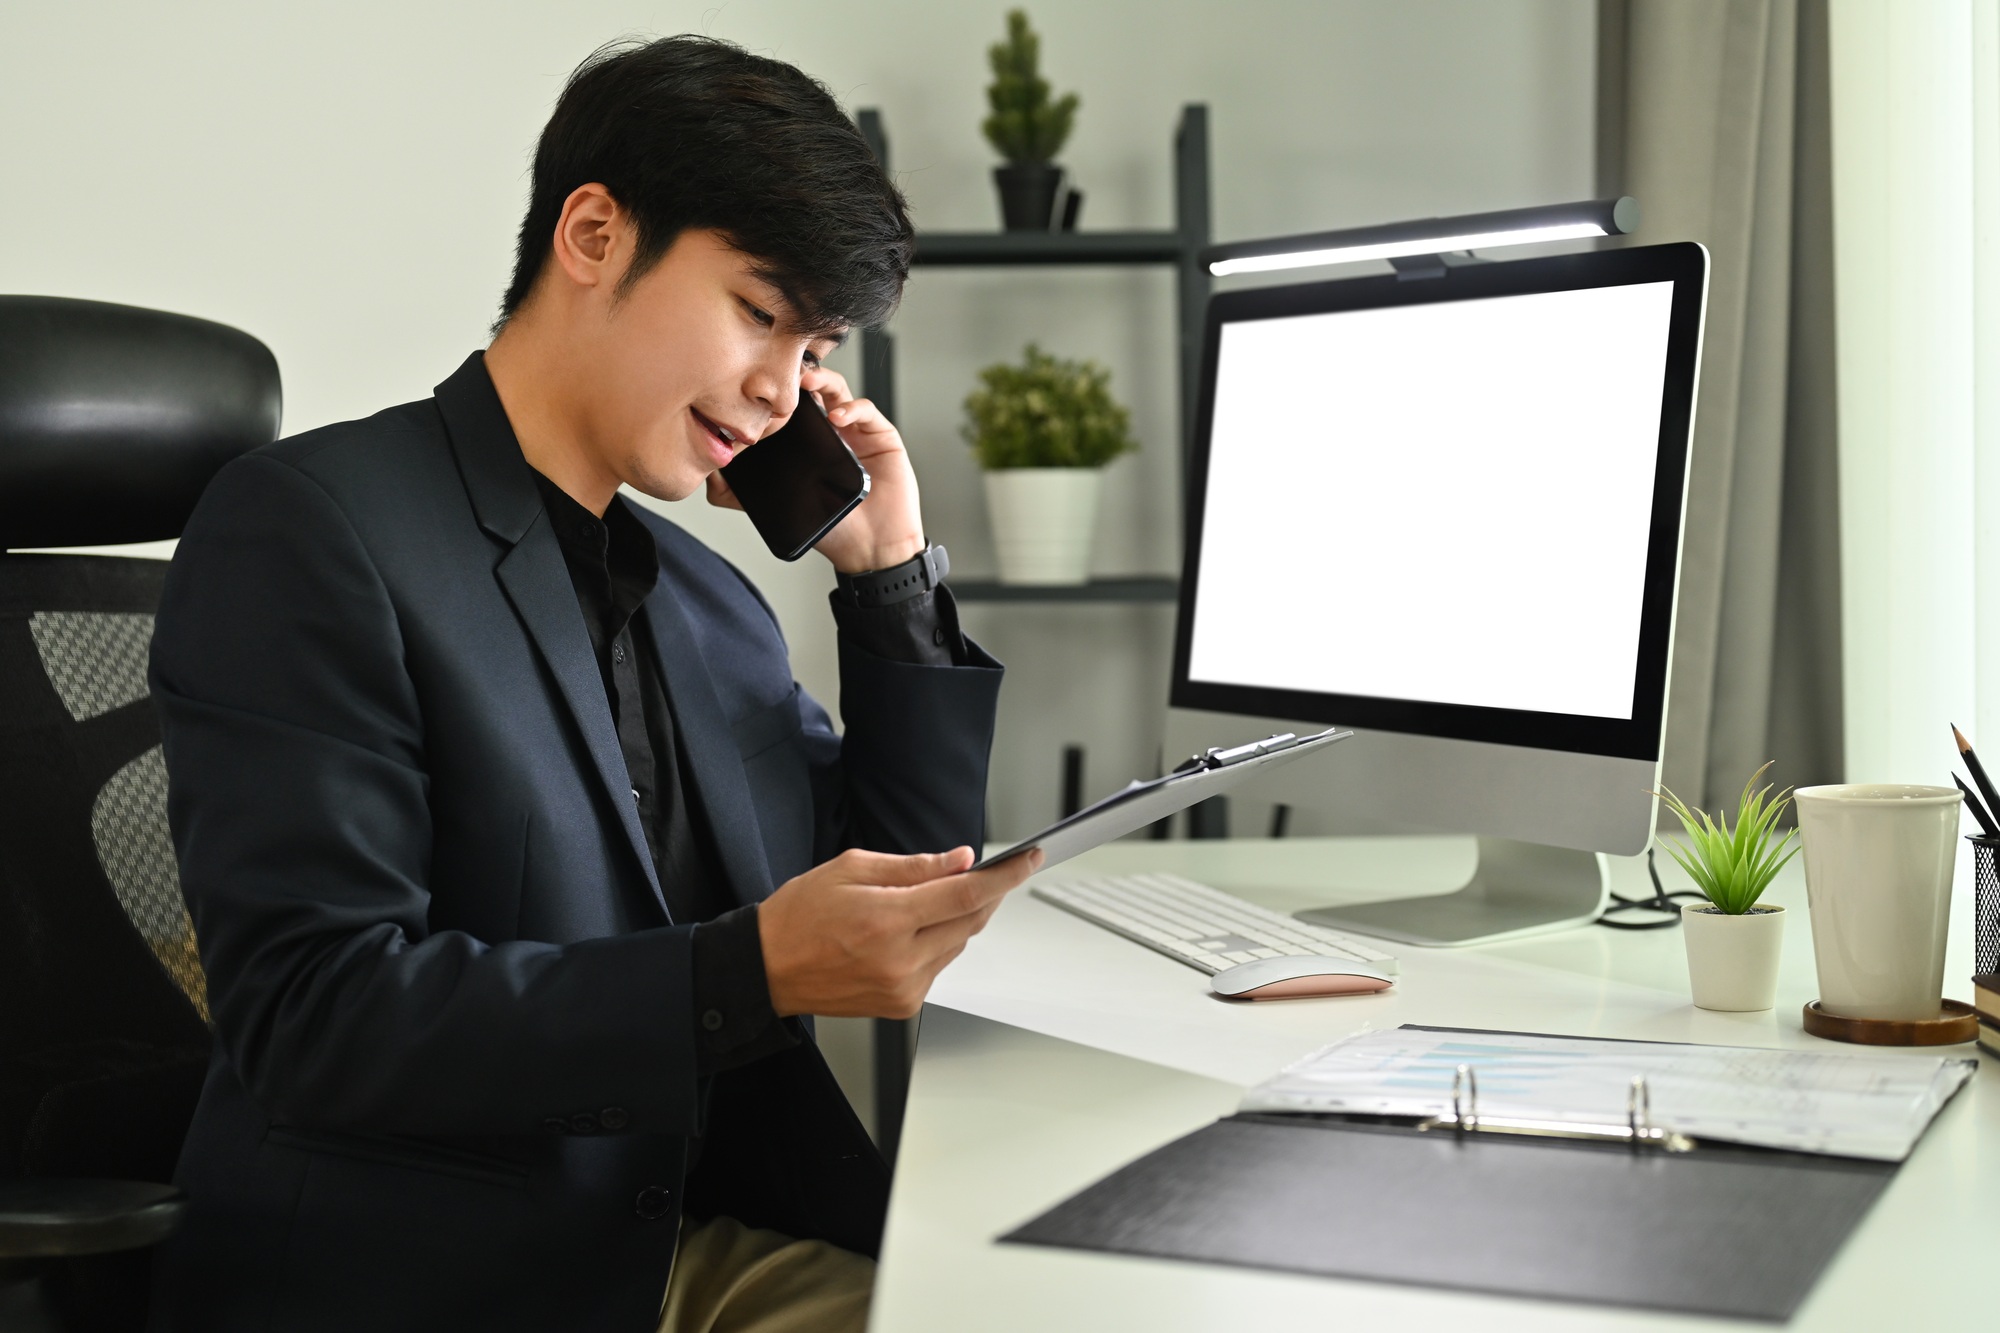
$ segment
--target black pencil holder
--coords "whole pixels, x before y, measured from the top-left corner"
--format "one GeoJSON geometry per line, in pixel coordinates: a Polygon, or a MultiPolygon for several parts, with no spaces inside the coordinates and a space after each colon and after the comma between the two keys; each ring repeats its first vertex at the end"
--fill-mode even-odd
{"type": "Polygon", "coordinates": [[[2000,839],[1982,835],[1968,838],[1974,849],[1975,890],[1974,919],[1975,924],[1974,945],[1975,974],[1984,976],[2000,971],[2000,839]]]}

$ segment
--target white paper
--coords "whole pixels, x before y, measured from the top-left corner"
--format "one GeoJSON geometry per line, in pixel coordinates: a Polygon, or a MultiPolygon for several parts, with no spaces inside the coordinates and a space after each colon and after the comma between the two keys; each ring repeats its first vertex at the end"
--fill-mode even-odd
{"type": "Polygon", "coordinates": [[[1360,1035],[1329,1045],[1252,1090],[1241,1104],[1244,1111],[1337,1113],[1424,1117],[1450,1115],[1453,1074],[1463,1064],[1477,1077],[1478,1115],[1597,1125],[1625,1125],[1633,1077],[1646,1078],[1653,1126],[1700,1138],[1808,1152],[1894,1161],[1905,1159],[1933,1117],[1972,1074],[1975,1061],[1906,1055],[1759,1049],[1399,1028],[1360,1035]]]}

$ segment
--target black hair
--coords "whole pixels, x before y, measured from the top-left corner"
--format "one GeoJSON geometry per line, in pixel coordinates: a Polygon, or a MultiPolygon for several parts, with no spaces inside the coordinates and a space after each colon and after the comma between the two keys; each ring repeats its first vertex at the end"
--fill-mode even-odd
{"type": "Polygon", "coordinates": [[[906,202],[827,88],[795,67],[718,39],[686,35],[648,41],[624,40],[597,49],[571,76],[536,147],[529,206],[520,228],[515,274],[502,302],[500,324],[520,309],[548,260],[564,202],[580,185],[599,182],[634,219],[638,245],[620,292],[649,272],[683,231],[712,229],[726,236],[786,298],[803,329],[814,334],[885,321],[899,300],[915,244],[906,202]]]}

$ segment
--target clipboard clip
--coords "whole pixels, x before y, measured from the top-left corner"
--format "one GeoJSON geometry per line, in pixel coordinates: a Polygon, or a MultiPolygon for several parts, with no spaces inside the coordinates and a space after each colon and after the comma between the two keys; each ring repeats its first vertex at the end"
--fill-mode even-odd
{"type": "Polygon", "coordinates": [[[1232,766],[1243,761],[1294,747],[1300,743],[1301,737],[1286,731],[1261,740],[1227,748],[1211,747],[1203,754],[1192,756],[1177,766],[1172,772],[1178,774],[1205,769],[1218,769],[1232,766]]]}
{"type": "Polygon", "coordinates": [[[1471,1065],[1462,1063],[1454,1068],[1450,1114],[1427,1118],[1415,1125],[1419,1132],[1450,1128],[1462,1135],[1475,1132],[1627,1143],[1636,1149],[1649,1148],[1670,1153],[1694,1151],[1697,1142],[1689,1136],[1652,1124],[1649,1084],[1644,1075],[1635,1075],[1628,1088],[1625,1125],[1597,1124],[1504,1117],[1482,1117],[1479,1112],[1477,1074],[1471,1065]]]}

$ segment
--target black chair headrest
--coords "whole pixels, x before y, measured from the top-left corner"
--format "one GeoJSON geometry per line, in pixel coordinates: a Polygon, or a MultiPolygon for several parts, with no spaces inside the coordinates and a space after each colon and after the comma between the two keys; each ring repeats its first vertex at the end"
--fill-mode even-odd
{"type": "Polygon", "coordinates": [[[98,302],[39,296],[0,296],[0,548],[120,544],[178,537],[208,481],[230,459],[276,439],[282,405],[276,358],[258,339],[225,325],[182,315],[98,302]]]}

